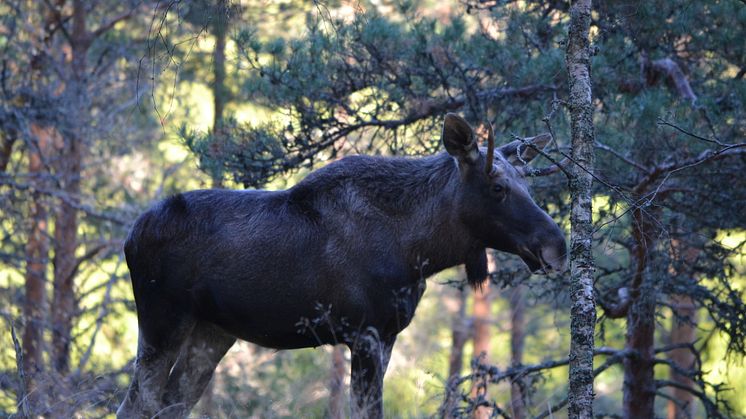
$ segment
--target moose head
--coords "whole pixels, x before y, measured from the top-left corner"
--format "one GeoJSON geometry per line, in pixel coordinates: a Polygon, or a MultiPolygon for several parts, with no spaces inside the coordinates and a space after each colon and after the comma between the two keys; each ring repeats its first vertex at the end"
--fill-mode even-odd
{"type": "Polygon", "coordinates": [[[457,114],[448,114],[444,119],[442,139],[447,152],[456,159],[461,179],[461,187],[458,193],[460,216],[472,236],[481,241],[485,247],[519,255],[532,272],[562,271],[565,267],[567,254],[564,234],[554,221],[533,201],[524,178],[527,165],[552,138],[548,133],[524,140],[517,140],[496,148],[492,126],[488,130],[488,144],[486,148],[478,146],[477,138],[471,126],[457,114]]]}

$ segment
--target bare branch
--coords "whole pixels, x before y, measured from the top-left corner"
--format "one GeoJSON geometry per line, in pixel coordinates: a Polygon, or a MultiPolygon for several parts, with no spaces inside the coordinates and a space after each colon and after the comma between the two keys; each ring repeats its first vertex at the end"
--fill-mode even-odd
{"type": "Polygon", "coordinates": [[[595,146],[600,149],[606,151],[610,153],[621,160],[634,167],[637,168],[645,173],[649,173],[650,171],[648,168],[621,154],[609,146],[598,141],[595,142],[595,146]]]}
{"type": "Polygon", "coordinates": [[[717,404],[710,399],[704,392],[678,382],[667,380],[656,380],[656,388],[673,387],[689,392],[698,398],[704,405],[707,413],[707,417],[718,418],[725,418],[726,416],[722,415],[719,410],[717,404]]]}
{"type": "Polygon", "coordinates": [[[672,123],[661,118],[658,118],[657,123],[660,126],[667,126],[673,128],[682,133],[693,138],[706,142],[716,144],[723,147],[727,147],[733,144],[727,144],[723,143],[716,139],[712,139],[701,136],[688,131],[675,124],[672,123]]]}

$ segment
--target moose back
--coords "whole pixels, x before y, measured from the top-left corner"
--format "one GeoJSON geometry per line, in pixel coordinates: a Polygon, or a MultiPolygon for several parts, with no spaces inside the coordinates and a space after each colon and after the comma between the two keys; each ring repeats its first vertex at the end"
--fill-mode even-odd
{"type": "Polygon", "coordinates": [[[270,348],[287,349],[342,343],[351,348],[351,390],[355,417],[382,417],[382,381],[396,336],[410,323],[429,276],[449,267],[465,263],[469,281],[476,285],[486,277],[486,247],[519,255],[533,272],[564,269],[566,254],[564,234],[553,220],[532,201],[522,176],[524,167],[552,137],[545,135],[496,147],[490,131],[488,148],[479,148],[472,127],[458,115],[448,114],[444,119],[442,139],[446,152],[425,158],[347,157],[316,171],[290,189],[282,191],[201,190],[178,194],[154,206],[136,221],[124,247],[137,309],[139,328],[136,367],[128,393],[118,411],[118,417],[185,417],[198,401],[218,362],[238,338],[270,348]]]}

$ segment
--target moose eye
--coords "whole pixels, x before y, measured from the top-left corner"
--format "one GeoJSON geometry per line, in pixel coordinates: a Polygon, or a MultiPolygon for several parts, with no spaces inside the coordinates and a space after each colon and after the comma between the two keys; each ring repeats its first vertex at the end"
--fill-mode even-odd
{"type": "Polygon", "coordinates": [[[501,193],[503,192],[505,188],[501,185],[500,184],[496,184],[494,185],[493,186],[493,191],[496,193],[501,193]]]}

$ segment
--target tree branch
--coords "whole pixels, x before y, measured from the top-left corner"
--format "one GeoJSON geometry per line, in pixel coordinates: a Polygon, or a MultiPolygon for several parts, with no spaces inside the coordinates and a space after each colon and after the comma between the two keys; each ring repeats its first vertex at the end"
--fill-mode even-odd
{"type": "Polygon", "coordinates": [[[112,18],[105,22],[95,30],[90,33],[89,37],[90,41],[95,39],[114,27],[118,23],[127,20],[143,7],[143,3],[125,12],[124,12],[119,15],[112,18]]]}

